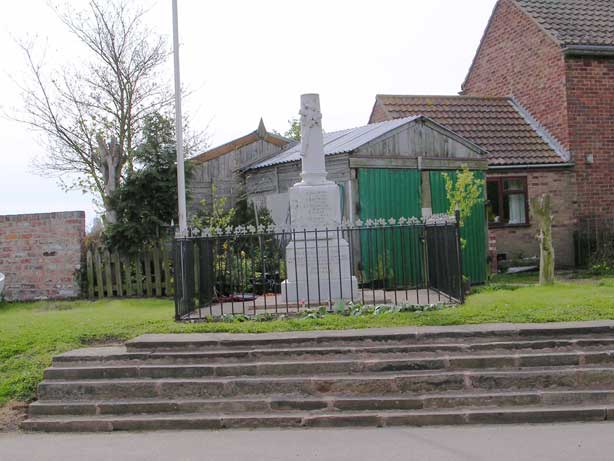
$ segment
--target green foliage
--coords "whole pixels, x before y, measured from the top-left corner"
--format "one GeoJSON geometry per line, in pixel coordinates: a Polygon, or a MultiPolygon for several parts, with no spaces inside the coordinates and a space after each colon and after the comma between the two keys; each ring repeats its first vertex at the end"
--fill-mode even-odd
{"type": "Polygon", "coordinates": [[[465,221],[469,218],[474,207],[483,200],[483,191],[484,181],[467,168],[467,166],[463,166],[463,169],[457,173],[455,179],[450,175],[446,173],[443,174],[449,207],[448,213],[453,216],[457,208],[460,213],[460,225],[463,226],[465,221]]]}
{"type": "MultiPolygon", "coordinates": [[[[117,213],[117,223],[109,225],[105,231],[107,246],[126,252],[136,252],[145,244],[157,241],[164,234],[163,229],[177,219],[177,190],[174,122],[169,118],[159,113],[146,117],[142,134],[143,141],[136,150],[135,158],[139,167],[133,173],[129,173],[124,182],[111,198],[112,207],[117,213]]],[[[186,177],[189,177],[189,165],[187,164],[186,177]]]]}
{"type": "MultiPolygon", "coordinates": [[[[281,248],[276,243],[275,237],[271,235],[263,235],[249,237],[236,235],[225,237],[215,255],[216,281],[216,295],[221,296],[227,296],[237,292],[262,294],[273,291],[275,283],[271,276],[271,261],[280,261],[281,248]],[[241,274],[242,284],[238,288],[236,275],[231,274],[241,274]]],[[[226,207],[227,199],[224,197],[217,197],[209,209],[203,202],[203,207],[192,220],[193,228],[198,230],[213,229],[225,229],[229,227],[258,225],[267,227],[273,223],[269,211],[264,207],[256,211],[251,203],[244,199],[237,202],[235,208],[226,207]]],[[[275,269],[281,272],[280,276],[285,276],[285,267],[280,263],[280,267],[275,269]]]]}
{"type": "Polygon", "coordinates": [[[232,225],[235,219],[236,210],[227,206],[228,199],[224,196],[217,196],[217,188],[214,182],[212,186],[212,193],[213,199],[210,206],[204,199],[200,203],[201,207],[193,217],[191,223],[192,227],[198,230],[203,230],[209,228],[224,229],[232,225]]]}
{"type": "Polygon", "coordinates": [[[300,122],[299,118],[295,117],[287,121],[289,124],[289,128],[285,131],[283,135],[287,138],[297,141],[301,141],[301,129],[300,122]]]}
{"type": "Polygon", "coordinates": [[[596,264],[592,265],[589,271],[590,274],[593,275],[597,276],[606,275],[614,273],[614,268],[610,266],[607,262],[603,262],[596,264]]]}
{"type": "Polygon", "coordinates": [[[274,223],[269,211],[266,207],[255,208],[245,197],[235,203],[235,213],[231,225],[235,226],[242,225],[244,226],[251,225],[255,226],[260,225],[267,227],[274,223]]]}

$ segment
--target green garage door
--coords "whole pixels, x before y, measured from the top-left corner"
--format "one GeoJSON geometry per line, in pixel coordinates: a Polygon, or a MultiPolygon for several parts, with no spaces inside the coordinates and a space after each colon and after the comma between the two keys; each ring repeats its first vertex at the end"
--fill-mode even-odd
{"type": "MultiPolygon", "coordinates": [[[[471,215],[461,230],[461,237],[466,240],[466,244],[462,251],[463,272],[470,280],[472,284],[483,283],[487,280],[487,257],[486,220],[484,204],[479,202],[473,209],[471,215]]],[[[448,212],[449,204],[445,188],[444,172],[438,171],[432,171],[429,176],[430,182],[432,205],[432,210],[435,214],[448,212]]],[[[484,180],[485,176],[483,172],[475,172],[478,177],[484,180]]],[[[454,180],[456,176],[456,172],[448,172],[454,180]]]]}
{"type": "MultiPolygon", "coordinates": [[[[402,229],[386,230],[385,236],[382,230],[366,230],[361,232],[361,253],[362,283],[379,285],[383,285],[387,288],[416,286],[422,282],[421,247],[417,230],[402,227],[402,229]]],[[[403,169],[368,169],[358,170],[360,219],[364,221],[372,219],[421,217],[421,193],[420,174],[417,170],[403,169]]]]}

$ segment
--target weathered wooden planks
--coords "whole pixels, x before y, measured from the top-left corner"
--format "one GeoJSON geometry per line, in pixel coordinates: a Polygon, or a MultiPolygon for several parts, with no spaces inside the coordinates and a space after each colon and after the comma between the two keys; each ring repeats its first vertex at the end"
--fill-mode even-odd
{"type": "Polygon", "coordinates": [[[168,297],[173,295],[172,270],[172,254],[165,244],[144,247],[137,255],[123,255],[117,251],[111,252],[104,248],[95,247],[87,249],[85,277],[86,291],[88,298],[129,297],[168,297]]]}

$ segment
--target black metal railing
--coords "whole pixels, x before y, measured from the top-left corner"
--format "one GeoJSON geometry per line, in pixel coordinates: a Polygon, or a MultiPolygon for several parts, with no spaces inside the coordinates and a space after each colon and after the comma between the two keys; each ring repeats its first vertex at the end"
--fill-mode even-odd
{"type": "Polygon", "coordinates": [[[587,217],[579,219],[574,236],[575,258],[576,267],[583,268],[591,268],[595,266],[608,266],[614,269],[614,218],[592,217],[587,217]]]}
{"type": "Polygon", "coordinates": [[[383,220],[358,222],[353,226],[344,226],[333,229],[293,230],[246,227],[193,233],[190,237],[176,239],[174,244],[175,290],[176,319],[200,319],[231,314],[255,315],[267,313],[278,314],[294,313],[309,307],[324,307],[334,310],[340,301],[367,304],[411,304],[462,303],[464,299],[458,219],[438,216],[424,222],[415,219],[383,220]],[[356,277],[354,282],[347,277],[356,277]]]}

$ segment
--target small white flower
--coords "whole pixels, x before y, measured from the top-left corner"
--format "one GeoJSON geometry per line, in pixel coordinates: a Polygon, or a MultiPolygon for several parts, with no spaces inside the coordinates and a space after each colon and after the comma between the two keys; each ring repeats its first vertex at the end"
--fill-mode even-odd
{"type": "Polygon", "coordinates": [[[388,224],[391,225],[395,225],[396,223],[396,219],[391,217],[391,218],[388,219],[388,224]]]}

